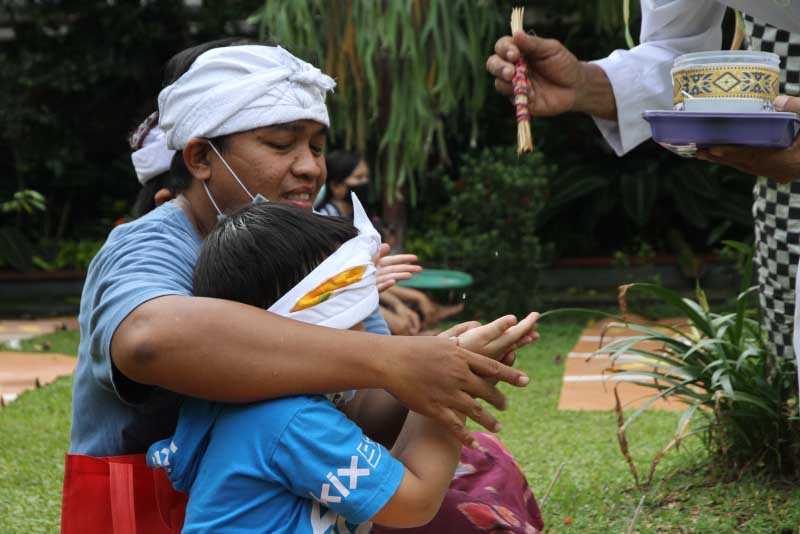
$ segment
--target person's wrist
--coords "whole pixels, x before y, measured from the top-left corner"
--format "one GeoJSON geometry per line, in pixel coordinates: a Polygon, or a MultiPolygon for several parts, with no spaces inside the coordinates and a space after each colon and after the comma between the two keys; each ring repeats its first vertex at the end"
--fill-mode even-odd
{"type": "Polygon", "coordinates": [[[374,349],[368,353],[367,366],[368,371],[373,378],[375,388],[387,390],[394,395],[393,390],[395,385],[393,379],[395,375],[393,368],[404,356],[404,350],[402,350],[402,337],[388,335],[374,336],[374,349]]]}
{"type": "Polygon", "coordinates": [[[579,69],[578,80],[575,86],[575,99],[573,103],[571,111],[591,114],[590,109],[591,107],[589,86],[590,82],[597,74],[594,69],[599,69],[598,66],[587,62],[581,61],[579,64],[579,69]]]}
{"type": "Polygon", "coordinates": [[[575,96],[572,111],[585,113],[605,120],[616,120],[616,104],[611,84],[605,71],[598,64],[587,62],[580,62],[580,73],[576,85],[575,96]]]}
{"type": "Polygon", "coordinates": [[[403,375],[402,366],[407,365],[410,354],[426,349],[430,350],[430,347],[416,347],[410,344],[422,342],[427,338],[402,335],[378,336],[372,352],[374,363],[371,371],[378,381],[375,387],[386,390],[396,397],[397,379],[403,375]],[[373,356],[380,353],[379,357],[373,356]]]}

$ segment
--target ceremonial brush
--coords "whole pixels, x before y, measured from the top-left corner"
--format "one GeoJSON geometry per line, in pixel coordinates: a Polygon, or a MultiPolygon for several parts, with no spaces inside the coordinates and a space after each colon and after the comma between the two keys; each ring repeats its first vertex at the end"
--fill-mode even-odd
{"type": "MultiPolygon", "coordinates": [[[[513,79],[513,89],[518,135],[518,147],[517,151],[519,155],[533,150],[533,140],[530,123],[530,113],[528,107],[528,97],[529,81],[527,75],[527,65],[521,56],[516,62],[515,67],[515,73],[513,79]]],[[[512,8],[511,21],[510,23],[511,27],[512,35],[517,31],[523,31],[523,21],[524,7],[512,8]]]]}

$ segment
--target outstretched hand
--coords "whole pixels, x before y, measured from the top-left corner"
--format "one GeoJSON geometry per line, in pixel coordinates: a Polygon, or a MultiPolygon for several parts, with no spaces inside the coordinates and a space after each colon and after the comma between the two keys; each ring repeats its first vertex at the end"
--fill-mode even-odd
{"type": "Polygon", "coordinates": [[[395,285],[397,281],[409,279],[415,273],[420,272],[424,269],[416,263],[418,260],[417,256],[412,254],[405,254],[389,255],[390,246],[384,242],[381,246],[373,261],[377,268],[376,283],[379,293],[395,285]]]}
{"type": "MultiPolygon", "coordinates": [[[[516,350],[539,339],[537,323],[540,314],[533,312],[520,322],[512,315],[501,317],[486,325],[482,325],[475,320],[457,325],[446,331],[442,332],[439,336],[457,339],[459,345],[466,349],[491,358],[509,367],[513,366],[516,359],[516,350]]],[[[490,379],[488,383],[496,384],[497,380],[490,379]]]]}
{"type": "Polygon", "coordinates": [[[538,313],[534,312],[518,322],[515,316],[510,315],[499,318],[492,322],[466,331],[457,336],[460,346],[466,349],[499,361],[508,354],[520,348],[537,340],[539,336],[537,329],[538,313]]]}

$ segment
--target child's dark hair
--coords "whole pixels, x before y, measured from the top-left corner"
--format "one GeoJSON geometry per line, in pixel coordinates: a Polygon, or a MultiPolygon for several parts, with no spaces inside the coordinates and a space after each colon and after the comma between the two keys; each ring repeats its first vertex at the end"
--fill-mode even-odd
{"type": "Polygon", "coordinates": [[[236,301],[266,309],[297,284],[345,242],[359,233],[350,222],[340,218],[323,216],[291,206],[274,203],[250,204],[222,220],[204,241],[193,275],[193,290],[195,296],[210,297],[236,301]]]}

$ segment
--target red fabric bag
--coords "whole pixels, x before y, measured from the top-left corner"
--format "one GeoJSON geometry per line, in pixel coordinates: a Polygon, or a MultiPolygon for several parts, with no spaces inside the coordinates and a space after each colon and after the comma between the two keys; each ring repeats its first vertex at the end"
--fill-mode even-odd
{"type": "Polygon", "coordinates": [[[61,527],[62,534],[179,534],[183,524],[187,496],[174,490],[164,471],[149,469],[144,454],[107,457],[96,457],[68,454],[65,459],[65,471],[63,491],[61,527]]]}

